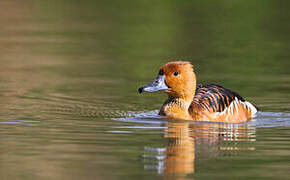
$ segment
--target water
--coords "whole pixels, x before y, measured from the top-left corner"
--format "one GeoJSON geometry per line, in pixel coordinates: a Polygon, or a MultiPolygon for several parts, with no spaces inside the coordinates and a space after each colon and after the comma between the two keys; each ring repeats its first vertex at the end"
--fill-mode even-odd
{"type": "Polygon", "coordinates": [[[273,1],[160,1],[107,1],[101,2],[90,0],[13,1],[3,0],[0,3],[0,107],[0,163],[0,179],[214,179],[218,178],[229,179],[289,179],[290,158],[290,70],[290,44],[290,21],[289,2],[273,1]],[[206,123],[168,120],[156,115],[166,96],[161,93],[138,95],[137,88],[151,81],[156,75],[160,66],[166,62],[179,59],[191,61],[194,65],[199,83],[217,83],[237,91],[249,101],[254,103],[262,110],[252,122],[241,124],[206,123]]]}

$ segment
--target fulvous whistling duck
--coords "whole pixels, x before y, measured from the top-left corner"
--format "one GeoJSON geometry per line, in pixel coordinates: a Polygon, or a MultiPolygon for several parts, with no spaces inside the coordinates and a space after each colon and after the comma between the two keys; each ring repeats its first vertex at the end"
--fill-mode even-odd
{"type": "Polygon", "coordinates": [[[168,98],[163,105],[159,113],[159,114],[167,117],[171,119],[190,120],[203,121],[226,122],[237,123],[246,122],[254,117],[254,116],[257,111],[256,107],[243,99],[240,95],[233,91],[216,84],[202,84],[196,85],[196,76],[193,69],[193,65],[189,62],[183,61],[178,61],[174,62],[170,62],[162,66],[156,79],[151,83],[138,89],[139,93],[148,92],[163,91],[168,94],[168,98]]]}

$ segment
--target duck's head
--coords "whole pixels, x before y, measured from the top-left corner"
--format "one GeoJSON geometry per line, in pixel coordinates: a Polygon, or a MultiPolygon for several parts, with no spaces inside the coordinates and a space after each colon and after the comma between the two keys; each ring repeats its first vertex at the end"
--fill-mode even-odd
{"type": "Polygon", "coordinates": [[[177,61],[175,62],[170,62],[162,66],[160,69],[157,77],[153,82],[138,89],[139,93],[146,92],[150,92],[163,91],[167,93],[170,97],[179,98],[187,98],[187,96],[191,96],[194,94],[196,86],[196,79],[195,74],[193,69],[193,65],[189,62],[183,61],[177,61]]]}

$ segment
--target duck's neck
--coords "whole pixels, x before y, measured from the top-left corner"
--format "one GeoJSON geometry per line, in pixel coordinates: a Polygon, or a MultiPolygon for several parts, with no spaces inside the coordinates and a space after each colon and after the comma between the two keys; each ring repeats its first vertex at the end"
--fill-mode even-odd
{"type": "Polygon", "coordinates": [[[160,115],[164,115],[170,118],[175,119],[179,119],[188,120],[192,119],[190,115],[189,114],[188,110],[190,106],[194,96],[192,95],[193,96],[181,97],[183,98],[178,97],[178,98],[170,96],[168,98],[163,105],[159,113],[160,115]]]}
{"type": "Polygon", "coordinates": [[[186,84],[186,86],[181,89],[175,91],[171,91],[167,92],[168,96],[168,98],[163,105],[159,113],[160,115],[164,115],[170,118],[175,119],[192,120],[192,116],[189,113],[189,108],[192,102],[195,95],[196,87],[196,80],[194,72],[192,76],[189,77],[192,79],[188,79],[187,82],[193,82],[191,83],[186,84]]]}

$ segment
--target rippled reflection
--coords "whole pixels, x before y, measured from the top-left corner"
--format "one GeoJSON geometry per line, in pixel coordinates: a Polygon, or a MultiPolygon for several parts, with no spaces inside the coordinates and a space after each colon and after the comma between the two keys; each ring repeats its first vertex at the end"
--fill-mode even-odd
{"type": "MultiPolygon", "coordinates": [[[[151,159],[148,163],[152,162],[152,158],[156,160],[155,164],[145,164],[145,169],[150,170],[154,169],[158,171],[158,173],[162,174],[166,177],[171,176],[175,176],[179,179],[184,179],[188,174],[192,174],[198,169],[198,165],[196,162],[199,156],[204,156],[215,157],[224,155],[227,151],[232,152],[243,150],[255,150],[254,144],[247,145],[245,148],[238,143],[244,141],[248,142],[255,141],[255,125],[249,124],[239,124],[205,123],[179,122],[168,122],[166,125],[167,127],[164,132],[164,136],[167,140],[167,144],[166,147],[159,148],[145,147],[145,160],[151,159]]],[[[233,155],[236,153],[226,153],[228,155],[233,155]]]]}

